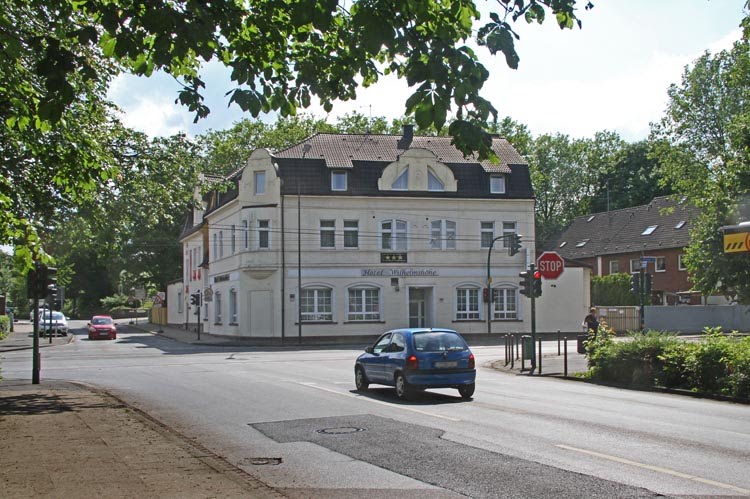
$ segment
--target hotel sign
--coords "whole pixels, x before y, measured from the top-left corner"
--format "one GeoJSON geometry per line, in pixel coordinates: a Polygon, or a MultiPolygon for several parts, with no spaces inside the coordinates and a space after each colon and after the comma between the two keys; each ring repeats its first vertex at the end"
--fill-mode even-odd
{"type": "Polygon", "coordinates": [[[432,268],[371,268],[367,269],[362,269],[360,274],[364,277],[432,277],[439,276],[439,270],[432,268]]]}

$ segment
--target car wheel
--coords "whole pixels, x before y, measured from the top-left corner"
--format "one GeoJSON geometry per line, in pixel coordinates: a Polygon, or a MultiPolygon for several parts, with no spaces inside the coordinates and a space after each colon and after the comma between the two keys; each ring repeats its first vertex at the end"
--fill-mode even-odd
{"type": "Polygon", "coordinates": [[[355,383],[357,391],[366,391],[369,386],[369,382],[366,376],[362,367],[357,367],[355,370],[355,383]]]}
{"type": "Polygon", "coordinates": [[[408,383],[405,377],[402,373],[396,373],[395,384],[396,393],[399,399],[406,400],[410,399],[413,394],[413,389],[408,383]]]}
{"type": "Polygon", "coordinates": [[[466,399],[471,398],[474,393],[475,389],[475,385],[476,384],[472,383],[471,384],[467,384],[459,386],[458,390],[461,396],[466,399]]]}

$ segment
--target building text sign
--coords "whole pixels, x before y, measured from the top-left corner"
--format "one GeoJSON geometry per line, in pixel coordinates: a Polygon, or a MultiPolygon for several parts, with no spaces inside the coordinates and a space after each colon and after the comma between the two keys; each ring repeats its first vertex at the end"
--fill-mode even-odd
{"type": "Polygon", "coordinates": [[[436,269],[430,268],[368,268],[360,270],[363,277],[431,277],[438,276],[440,272],[436,269]]]}

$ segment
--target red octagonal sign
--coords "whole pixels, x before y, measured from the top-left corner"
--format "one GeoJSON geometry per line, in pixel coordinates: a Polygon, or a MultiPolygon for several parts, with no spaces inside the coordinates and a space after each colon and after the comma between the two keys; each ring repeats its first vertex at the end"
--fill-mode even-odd
{"type": "Polygon", "coordinates": [[[544,279],[556,279],[560,276],[564,269],[564,259],[556,252],[552,251],[548,251],[541,254],[538,258],[536,263],[538,269],[544,279]]]}

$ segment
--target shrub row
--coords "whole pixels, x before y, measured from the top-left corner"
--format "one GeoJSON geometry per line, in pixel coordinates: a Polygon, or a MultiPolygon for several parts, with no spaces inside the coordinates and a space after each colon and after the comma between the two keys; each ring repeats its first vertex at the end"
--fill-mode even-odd
{"type": "Polygon", "coordinates": [[[706,328],[698,342],[680,340],[675,334],[653,331],[631,334],[629,341],[615,341],[612,331],[603,326],[597,334],[589,337],[587,348],[589,370],[586,375],[590,380],[622,384],[635,387],[662,387],[682,389],[708,394],[717,394],[750,400],[750,337],[740,337],[735,331],[730,335],[723,335],[719,328],[706,328]]]}
{"type": "Polygon", "coordinates": [[[10,318],[6,315],[1,315],[0,318],[0,340],[4,339],[8,334],[10,330],[10,318]]]}

